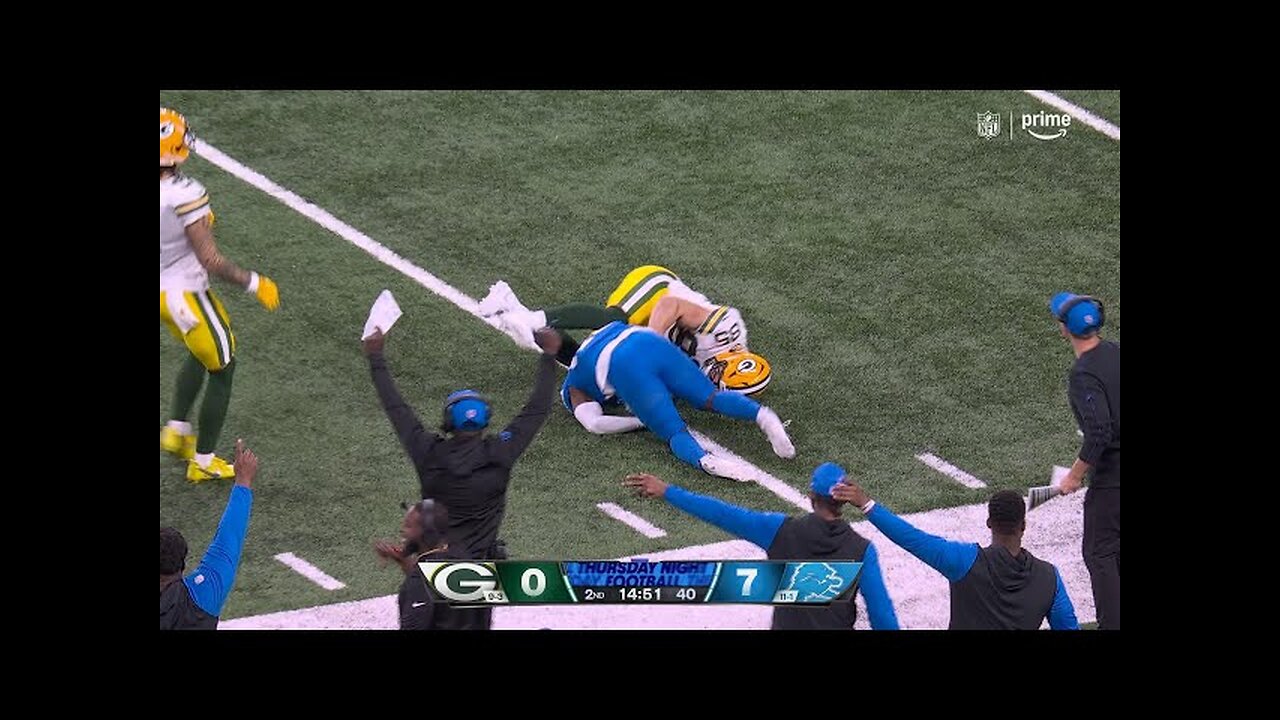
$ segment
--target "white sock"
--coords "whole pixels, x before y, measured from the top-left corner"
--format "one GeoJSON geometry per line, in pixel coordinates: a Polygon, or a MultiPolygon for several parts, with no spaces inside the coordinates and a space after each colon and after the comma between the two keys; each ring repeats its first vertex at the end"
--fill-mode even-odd
{"type": "Polygon", "coordinates": [[[209,465],[214,457],[214,453],[198,453],[194,455],[194,459],[200,468],[207,469],[209,465]]]}
{"type": "Polygon", "coordinates": [[[185,421],[171,420],[167,422],[167,427],[174,430],[183,435],[188,435],[192,434],[192,427],[189,421],[185,421]]]}

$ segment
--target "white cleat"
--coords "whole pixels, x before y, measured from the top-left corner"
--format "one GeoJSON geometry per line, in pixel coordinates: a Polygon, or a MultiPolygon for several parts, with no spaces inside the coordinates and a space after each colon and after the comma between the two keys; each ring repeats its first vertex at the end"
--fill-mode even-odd
{"type": "Polygon", "coordinates": [[[745,464],[729,458],[708,454],[701,457],[700,464],[703,470],[709,474],[734,480],[740,482],[750,482],[756,479],[753,471],[745,464]]]}
{"type": "Polygon", "coordinates": [[[794,458],[796,454],[795,446],[788,436],[784,425],[775,412],[769,408],[762,406],[756,417],[757,423],[769,440],[776,455],[787,459],[794,458]]]}
{"type": "Polygon", "coordinates": [[[490,317],[515,309],[524,309],[507,282],[500,280],[491,285],[488,294],[478,302],[478,310],[483,317],[490,317]]]}

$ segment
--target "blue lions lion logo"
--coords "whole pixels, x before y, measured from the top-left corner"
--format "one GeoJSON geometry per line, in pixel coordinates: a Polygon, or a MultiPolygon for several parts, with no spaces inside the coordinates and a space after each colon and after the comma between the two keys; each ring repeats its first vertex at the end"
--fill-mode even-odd
{"type": "Polygon", "coordinates": [[[797,602],[827,601],[836,599],[845,586],[845,581],[834,567],[826,563],[811,562],[799,564],[794,571],[786,589],[797,591],[797,602]]]}

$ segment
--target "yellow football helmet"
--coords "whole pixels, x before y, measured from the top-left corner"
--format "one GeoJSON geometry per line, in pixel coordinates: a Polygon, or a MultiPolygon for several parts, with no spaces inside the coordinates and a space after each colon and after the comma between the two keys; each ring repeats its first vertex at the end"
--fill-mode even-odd
{"type": "Polygon", "coordinates": [[[771,380],[771,367],[767,360],[760,355],[744,350],[737,349],[726,352],[719,353],[706,362],[702,370],[719,389],[753,395],[763,390],[771,380]]]}
{"type": "Polygon", "coordinates": [[[191,149],[194,145],[195,139],[184,116],[172,109],[160,107],[160,167],[173,167],[185,161],[189,156],[191,149]]]}

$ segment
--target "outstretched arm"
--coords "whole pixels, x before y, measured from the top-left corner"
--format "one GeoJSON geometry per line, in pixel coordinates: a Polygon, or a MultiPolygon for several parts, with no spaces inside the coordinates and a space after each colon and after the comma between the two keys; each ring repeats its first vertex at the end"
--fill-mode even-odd
{"type": "Polygon", "coordinates": [[[554,394],[555,369],[556,365],[555,353],[543,353],[539,359],[534,387],[521,411],[504,429],[500,435],[501,447],[505,462],[512,463],[525,451],[547,419],[554,394]]]}
{"type": "Polygon", "coordinates": [[[650,474],[632,474],[623,481],[625,486],[637,488],[646,497],[661,497],[676,507],[700,519],[767,550],[774,540],[786,517],[780,513],[766,513],[748,510],[713,498],[697,494],[669,484],[650,474]]]}
{"type": "Polygon", "coordinates": [[[837,500],[850,503],[860,508],[876,528],[886,535],[889,539],[941,573],[951,582],[956,582],[967,574],[977,557],[979,548],[976,544],[954,542],[923,532],[874,501],[858,483],[850,478],[846,477],[832,488],[832,497],[837,500]]]}
{"type": "Polygon", "coordinates": [[[237,477],[213,540],[195,571],[185,577],[184,581],[192,598],[200,609],[212,616],[219,616],[226,599],[233,587],[249,523],[253,497],[252,484],[256,476],[258,460],[252,451],[245,448],[242,440],[237,440],[234,461],[237,477]]]}
{"type": "Polygon", "coordinates": [[[381,404],[403,447],[416,468],[421,467],[438,439],[436,434],[425,429],[418,417],[403,399],[388,369],[383,351],[386,338],[379,329],[363,342],[363,348],[369,362],[372,379],[381,404]]]}
{"type": "Polygon", "coordinates": [[[880,504],[875,504],[867,516],[871,523],[892,541],[944,575],[952,583],[965,577],[977,557],[979,547],[975,544],[950,541],[921,531],[880,504]]]}
{"type": "Polygon", "coordinates": [[[543,310],[546,326],[558,329],[590,329],[595,330],[615,321],[627,322],[627,316],[620,308],[583,304],[571,304],[559,306],[548,307],[543,310]]]}

